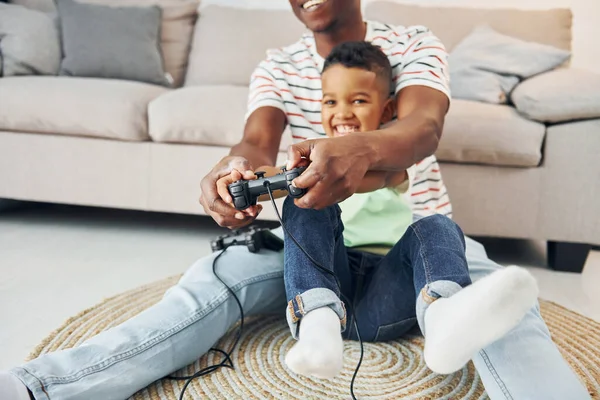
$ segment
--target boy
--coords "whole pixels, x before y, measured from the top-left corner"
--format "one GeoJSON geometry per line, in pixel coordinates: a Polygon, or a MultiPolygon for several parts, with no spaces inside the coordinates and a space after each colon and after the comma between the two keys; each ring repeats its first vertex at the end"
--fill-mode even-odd
{"type": "MultiPolygon", "coordinates": [[[[345,311],[349,305],[340,299],[340,291],[334,278],[316,267],[291,239],[289,232],[315,260],[334,273],[339,280],[342,292],[352,304],[363,341],[384,341],[398,338],[418,323],[425,336],[425,361],[430,368],[439,373],[451,373],[463,367],[474,354],[511,330],[535,303],[538,291],[534,279],[523,269],[509,266],[472,285],[468,272],[463,232],[446,216],[435,215],[414,221],[410,206],[405,198],[413,168],[408,171],[367,173],[357,193],[341,203],[322,210],[304,209],[295,206],[290,197],[285,200],[282,217],[286,227],[284,257],[284,275],[288,304],[286,315],[292,334],[299,341],[286,355],[286,365],[296,373],[330,379],[339,374],[343,363],[342,331],[347,338],[357,339],[357,334],[345,311]],[[453,324],[471,325],[473,334],[469,337],[453,334],[453,324]]],[[[392,70],[388,59],[380,49],[367,42],[347,42],[334,48],[326,60],[322,72],[322,123],[328,137],[338,137],[358,132],[374,131],[394,118],[392,70]]],[[[268,175],[279,172],[263,166],[268,175]]]]}

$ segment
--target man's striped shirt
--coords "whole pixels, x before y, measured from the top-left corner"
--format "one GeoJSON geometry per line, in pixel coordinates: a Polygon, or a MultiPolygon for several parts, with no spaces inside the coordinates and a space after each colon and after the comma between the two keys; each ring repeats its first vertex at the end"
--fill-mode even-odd
{"type": "MultiPolygon", "coordinates": [[[[255,70],[251,78],[247,117],[258,108],[268,106],[280,109],[286,114],[292,137],[297,142],[308,139],[321,138],[326,135],[321,122],[321,102],[322,96],[321,75],[324,59],[317,53],[314,36],[310,33],[303,35],[299,42],[283,48],[267,51],[267,57],[255,70]]],[[[396,94],[403,88],[413,85],[427,86],[443,92],[450,98],[447,62],[447,53],[442,43],[430,30],[422,26],[415,26],[407,28],[400,26],[396,27],[368,20],[366,40],[381,48],[388,57],[392,66],[396,94]]],[[[441,177],[439,166],[433,155],[417,163],[415,179],[411,182],[409,191],[413,212],[420,215],[427,215],[438,213],[451,216],[452,209],[446,189],[441,177]]]]}

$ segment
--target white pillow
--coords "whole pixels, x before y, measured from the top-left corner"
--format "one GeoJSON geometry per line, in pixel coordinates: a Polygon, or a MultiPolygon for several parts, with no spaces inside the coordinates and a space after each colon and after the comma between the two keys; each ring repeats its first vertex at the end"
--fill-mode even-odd
{"type": "Polygon", "coordinates": [[[450,80],[452,96],[456,98],[494,103],[506,103],[507,96],[520,80],[556,68],[569,59],[570,52],[550,46],[522,40],[498,33],[486,24],[476,28],[454,48],[449,57],[450,80]]]}

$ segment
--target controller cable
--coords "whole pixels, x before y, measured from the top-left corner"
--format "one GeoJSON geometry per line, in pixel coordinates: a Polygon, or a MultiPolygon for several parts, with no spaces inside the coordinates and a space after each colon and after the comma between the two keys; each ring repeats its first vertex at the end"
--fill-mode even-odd
{"type": "MultiPolygon", "coordinates": [[[[172,376],[168,376],[169,379],[186,381],[180,394],[179,400],[183,400],[186,389],[194,379],[207,375],[221,368],[235,369],[231,356],[241,337],[244,324],[244,314],[242,305],[235,293],[216,273],[216,262],[227,249],[229,246],[237,244],[235,241],[224,247],[222,251],[214,258],[212,265],[212,271],[219,281],[224,285],[235,300],[239,308],[241,321],[233,344],[228,352],[217,348],[212,348],[208,351],[220,352],[224,357],[221,362],[204,368],[190,376],[184,376],[180,377],[172,376]]],[[[360,357],[354,372],[350,385],[350,391],[353,400],[357,400],[354,391],[354,383],[363,360],[364,354],[364,346],[360,334],[354,310],[348,298],[342,293],[340,281],[334,273],[324,267],[313,258],[298,242],[292,234],[288,231],[283,222],[273,196],[269,181],[265,181],[265,185],[269,194],[271,202],[280,223],[283,229],[290,237],[296,245],[309,259],[318,269],[330,275],[334,278],[341,296],[350,310],[360,347],[360,357]]]]}

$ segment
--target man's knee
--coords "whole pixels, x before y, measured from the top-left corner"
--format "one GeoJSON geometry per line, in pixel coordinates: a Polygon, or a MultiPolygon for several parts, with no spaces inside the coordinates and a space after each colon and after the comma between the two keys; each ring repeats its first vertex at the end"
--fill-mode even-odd
{"type": "Polygon", "coordinates": [[[220,252],[215,252],[196,261],[184,274],[178,283],[182,285],[222,284],[215,275],[213,271],[230,286],[234,286],[246,281],[251,281],[270,276],[276,277],[283,276],[283,252],[276,252],[269,250],[261,250],[256,253],[252,253],[244,246],[231,246],[219,257],[220,252]]]}

